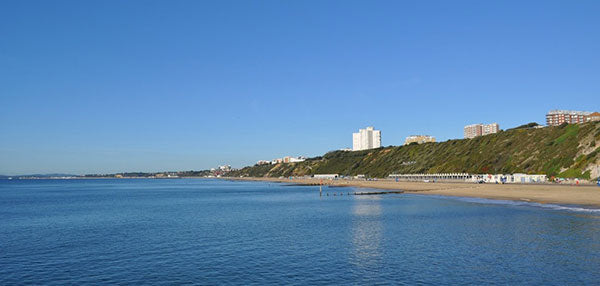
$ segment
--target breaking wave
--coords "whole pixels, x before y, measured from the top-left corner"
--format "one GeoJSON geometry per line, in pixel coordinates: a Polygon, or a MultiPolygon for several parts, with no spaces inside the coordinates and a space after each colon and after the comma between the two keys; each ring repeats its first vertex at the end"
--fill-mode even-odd
{"type": "Polygon", "coordinates": [[[432,197],[457,200],[465,202],[473,203],[486,204],[503,205],[520,206],[527,206],[546,209],[562,211],[579,212],[598,214],[600,214],[600,209],[596,208],[590,208],[582,206],[574,205],[568,205],[548,204],[533,202],[526,201],[506,200],[490,199],[482,198],[460,197],[448,196],[436,195],[432,197]]]}

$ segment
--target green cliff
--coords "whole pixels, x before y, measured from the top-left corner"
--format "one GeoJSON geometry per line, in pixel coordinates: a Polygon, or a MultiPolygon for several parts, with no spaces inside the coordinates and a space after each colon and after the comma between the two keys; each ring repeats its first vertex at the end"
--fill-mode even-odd
{"type": "Polygon", "coordinates": [[[542,128],[531,128],[527,125],[495,134],[470,139],[450,140],[445,142],[403,146],[395,146],[355,152],[343,151],[330,152],[321,157],[312,158],[299,163],[254,166],[244,168],[230,174],[232,176],[249,176],[260,177],[299,176],[316,174],[335,173],[342,175],[351,175],[364,174],[371,177],[384,177],[393,173],[450,173],[455,172],[478,173],[518,173],[543,174],[562,177],[595,178],[600,175],[600,121],[577,125],[573,124],[542,128]]]}

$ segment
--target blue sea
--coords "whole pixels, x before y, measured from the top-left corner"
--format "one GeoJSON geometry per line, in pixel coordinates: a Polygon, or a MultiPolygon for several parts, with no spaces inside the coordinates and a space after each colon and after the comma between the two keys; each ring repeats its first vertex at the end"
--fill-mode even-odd
{"type": "Polygon", "coordinates": [[[115,285],[174,285],[187,284],[210,285],[347,285],[399,284],[414,285],[440,284],[565,285],[600,285],[600,211],[577,207],[403,194],[368,196],[348,196],[353,188],[324,188],[324,197],[319,197],[318,186],[290,186],[274,183],[195,179],[97,179],[90,180],[0,180],[0,285],[115,285]]]}

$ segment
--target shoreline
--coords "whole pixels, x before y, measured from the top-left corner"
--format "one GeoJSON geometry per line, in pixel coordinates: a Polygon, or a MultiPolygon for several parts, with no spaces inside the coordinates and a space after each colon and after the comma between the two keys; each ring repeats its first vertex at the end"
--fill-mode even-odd
{"type": "MultiPolygon", "coordinates": [[[[546,204],[558,204],[600,207],[600,187],[593,185],[582,185],[538,184],[481,184],[458,182],[438,182],[434,183],[385,180],[370,181],[360,180],[322,180],[324,186],[368,188],[390,190],[401,190],[409,194],[436,195],[455,197],[464,197],[531,202],[546,204]]],[[[246,177],[242,178],[224,177],[223,179],[237,181],[255,181],[284,183],[298,185],[319,186],[321,179],[299,178],[291,179],[246,177]]]]}

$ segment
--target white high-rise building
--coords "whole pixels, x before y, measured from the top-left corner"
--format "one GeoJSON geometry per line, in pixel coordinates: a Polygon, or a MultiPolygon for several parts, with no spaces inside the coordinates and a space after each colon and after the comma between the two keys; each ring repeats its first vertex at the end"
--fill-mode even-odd
{"type": "Polygon", "coordinates": [[[353,134],[353,146],[352,150],[355,151],[377,148],[381,147],[381,130],[376,130],[372,127],[368,127],[364,129],[359,129],[359,132],[353,134]]]}

